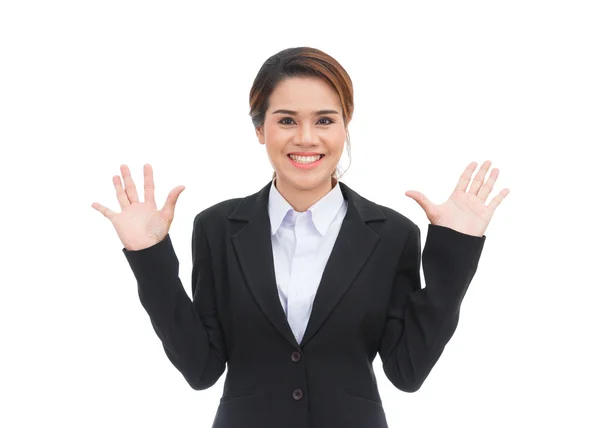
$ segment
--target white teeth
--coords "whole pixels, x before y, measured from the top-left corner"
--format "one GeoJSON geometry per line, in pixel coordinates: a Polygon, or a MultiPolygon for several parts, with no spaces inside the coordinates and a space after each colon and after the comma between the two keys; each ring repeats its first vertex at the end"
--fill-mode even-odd
{"type": "Polygon", "coordinates": [[[298,163],[309,164],[307,163],[312,163],[319,160],[322,156],[323,155],[309,156],[304,156],[290,155],[288,156],[298,163]]]}

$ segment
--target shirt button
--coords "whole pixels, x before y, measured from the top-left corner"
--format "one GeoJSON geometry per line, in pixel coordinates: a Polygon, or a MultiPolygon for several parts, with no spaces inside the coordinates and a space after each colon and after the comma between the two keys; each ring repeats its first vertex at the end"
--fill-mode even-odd
{"type": "Polygon", "coordinates": [[[301,354],[298,352],[296,351],[292,353],[291,356],[292,361],[296,363],[300,361],[301,359],[301,354]]]}
{"type": "Polygon", "coordinates": [[[296,400],[298,400],[302,399],[303,395],[303,391],[300,389],[295,389],[293,392],[293,398],[296,400]]]}

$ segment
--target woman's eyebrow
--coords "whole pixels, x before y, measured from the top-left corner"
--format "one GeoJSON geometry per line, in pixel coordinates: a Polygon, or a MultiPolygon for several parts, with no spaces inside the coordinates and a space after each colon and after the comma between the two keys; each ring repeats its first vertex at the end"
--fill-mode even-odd
{"type": "MultiPolygon", "coordinates": [[[[334,114],[339,114],[339,112],[335,110],[321,110],[313,112],[315,115],[334,114]]],[[[283,109],[279,109],[271,113],[273,114],[282,113],[284,114],[295,115],[298,113],[295,111],[283,109]]]]}

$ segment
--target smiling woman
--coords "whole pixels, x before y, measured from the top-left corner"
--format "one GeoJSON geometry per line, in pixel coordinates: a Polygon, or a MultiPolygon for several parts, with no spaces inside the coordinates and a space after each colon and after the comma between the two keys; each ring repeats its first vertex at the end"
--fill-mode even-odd
{"type": "Polygon", "coordinates": [[[334,58],[317,49],[305,47],[286,49],[267,59],[257,74],[250,92],[250,114],[260,143],[265,145],[271,163],[274,169],[273,178],[277,178],[277,186],[285,193],[303,191],[322,196],[331,190],[331,181],[323,178],[333,177],[334,181],[341,177],[338,166],[346,140],[350,151],[350,142],[348,128],[354,109],[354,99],[352,82],[347,72],[334,58]]]}
{"type": "Polygon", "coordinates": [[[213,428],[278,428],[284,426],[338,428],[384,428],[388,427],[372,365],[379,353],[387,379],[401,391],[414,392],[421,387],[456,329],[462,300],[477,268],[486,237],[484,233],[496,207],[508,193],[507,188],[485,205],[498,175],[497,168],[484,180],[491,163],[486,161],[472,181],[477,163],[467,166],[448,201],[437,206],[415,191],[405,193],[421,205],[431,222],[423,255],[423,271],[428,286],[421,288],[421,251],[420,228],[401,213],[366,199],[340,181],[337,169],[354,109],[352,82],[337,60],[314,48],[291,48],[272,56],[262,65],[250,92],[250,113],[260,144],[264,145],[275,173],[272,179],[253,195],[222,201],[199,212],[194,219],[192,238],[192,301],[178,276],[179,264],[168,233],[183,185],[172,190],[162,210],[156,208],[152,167],[144,166],[144,203],[140,202],[128,167],[122,165],[124,187],[119,176],[112,177],[122,212],[117,214],[97,203],[91,205],[111,220],[124,246],[123,251],[137,280],[140,299],[168,357],[193,389],[200,390],[213,386],[227,369],[227,375],[213,428]]]}

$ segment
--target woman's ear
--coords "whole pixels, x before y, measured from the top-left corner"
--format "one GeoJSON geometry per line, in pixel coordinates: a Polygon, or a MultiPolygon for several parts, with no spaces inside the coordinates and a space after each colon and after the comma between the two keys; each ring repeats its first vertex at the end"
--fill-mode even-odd
{"type": "Polygon", "coordinates": [[[264,134],[263,127],[261,126],[255,128],[255,131],[260,144],[265,144],[264,139],[264,134]]]}

